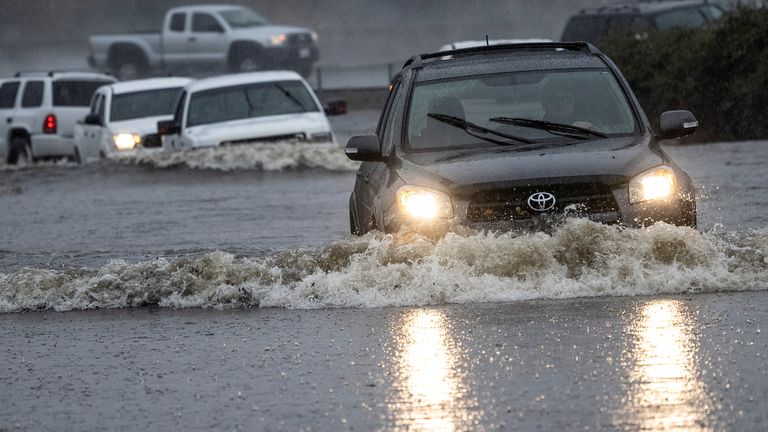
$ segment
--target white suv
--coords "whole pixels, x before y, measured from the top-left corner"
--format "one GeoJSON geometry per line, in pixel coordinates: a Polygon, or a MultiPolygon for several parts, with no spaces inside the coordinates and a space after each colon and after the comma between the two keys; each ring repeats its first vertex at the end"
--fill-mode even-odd
{"type": "Polygon", "coordinates": [[[55,72],[42,72],[17,73],[14,78],[5,80],[0,87],[0,150],[4,149],[8,164],[16,164],[20,158],[27,161],[43,158],[56,157],[67,157],[75,160],[74,141],[74,129],[77,121],[82,120],[88,112],[92,95],[100,86],[115,82],[114,78],[104,74],[88,72],[55,72]]]}
{"type": "Polygon", "coordinates": [[[287,71],[275,71],[228,75],[196,81],[187,85],[179,101],[173,120],[158,123],[158,132],[164,136],[165,145],[173,149],[193,149],[209,147],[282,141],[316,143],[330,143],[334,141],[329,121],[315,94],[299,74],[287,71]]]}

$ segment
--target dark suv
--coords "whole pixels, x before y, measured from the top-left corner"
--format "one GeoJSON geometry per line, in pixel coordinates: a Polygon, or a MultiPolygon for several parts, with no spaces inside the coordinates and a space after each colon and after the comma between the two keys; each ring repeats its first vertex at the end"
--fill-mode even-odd
{"type": "Polygon", "coordinates": [[[700,27],[714,23],[721,18],[725,11],[722,7],[710,1],[695,0],[697,1],[676,1],[636,3],[581,10],[577,15],[571,17],[564,30],[561,40],[566,41],[586,41],[592,43],[599,43],[607,36],[612,33],[632,31],[639,35],[655,29],[664,30],[677,27],[690,28],[700,27]]]}
{"type": "Polygon", "coordinates": [[[359,235],[375,229],[392,233],[406,226],[429,232],[442,232],[457,225],[490,230],[507,230],[549,224],[565,215],[584,217],[600,222],[638,227],[659,221],[696,227],[696,207],[691,179],[662,150],[656,140],[681,137],[694,132],[699,124],[689,111],[669,111],[660,116],[660,135],[656,135],[621,73],[608,58],[588,43],[536,43],[490,46],[421,55],[411,58],[394,80],[375,135],[352,137],[345,149],[348,158],[362,162],[349,205],[351,232],[359,235]]]}

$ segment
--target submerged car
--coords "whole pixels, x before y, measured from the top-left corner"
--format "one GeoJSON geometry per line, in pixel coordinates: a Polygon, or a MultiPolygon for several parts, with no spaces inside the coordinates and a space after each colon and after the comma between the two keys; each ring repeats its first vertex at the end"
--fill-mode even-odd
{"type": "Polygon", "coordinates": [[[414,56],[394,79],[375,135],[353,137],[344,150],[350,159],[362,161],[349,205],[351,233],[360,235],[372,230],[395,232],[404,227],[439,232],[457,225],[488,230],[509,230],[546,224],[570,215],[605,223],[637,227],[659,222],[696,227],[696,204],[691,179],[660,149],[659,140],[690,135],[699,124],[689,111],[668,111],[660,116],[660,134],[656,135],[622,74],[606,56],[589,43],[533,43],[479,47],[414,56]]]}
{"type": "Polygon", "coordinates": [[[192,81],[187,78],[169,77],[121,82],[101,87],[96,92],[91,101],[89,114],[75,127],[75,149],[78,159],[85,159],[116,156],[143,151],[157,151],[162,149],[162,143],[156,132],[157,121],[171,120],[182,89],[192,81]]]}
{"type": "Polygon", "coordinates": [[[186,86],[179,100],[173,120],[157,122],[158,133],[163,136],[167,147],[178,150],[186,150],[212,147],[277,142],[332,143],[334,139],[331,130],[331,126],[319,101],[307,83],[299,74],[289,71],[272,71],[227,75],[195,81],[186,86]]]}

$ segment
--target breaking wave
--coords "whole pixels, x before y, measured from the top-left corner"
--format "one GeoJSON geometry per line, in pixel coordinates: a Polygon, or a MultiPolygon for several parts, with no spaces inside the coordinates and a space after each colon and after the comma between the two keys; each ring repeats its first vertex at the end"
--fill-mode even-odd
{"type": "Polygon", "coordinates": [[[570,220],[552,234],[539,233],[519,235],[469,232],[450,234],[437,241],[406,233],[394,236],[377,233],[358,238],[345,238],[320,249],[291,249],[265,258],[238,258],[225,252],[213,252],[196,258],[168,261],[164,259],[135,263],[114,260],[101,268],[60,271],[26,268],[14,274],[0,275],[0,312],[47,309],[64,310],[132,307],[148,305],[177,308],[204,307],[276,307],[306,309],[348,307],[365,308],[472,303],[597,296],[620,296],[753,290],[768,289],[768,229],[736,233],[700,232],[662,224],[645,229],[622,229],[581,220],[570,220]]]}
{"type": "Polygon", "coordinates": [[[188,167],[194,169],[205,169],[225,171],[246,170],[280,171],[307,168],[318,168],[333,171],[355,171],[360,165],[348,159],[341,148],[331,144],[288,143],[272,143],[219,147],[171,152],[148,152],[116,157],[114,159],[120,162],[141,165],[147,165],[157,168],[188,167]]]}

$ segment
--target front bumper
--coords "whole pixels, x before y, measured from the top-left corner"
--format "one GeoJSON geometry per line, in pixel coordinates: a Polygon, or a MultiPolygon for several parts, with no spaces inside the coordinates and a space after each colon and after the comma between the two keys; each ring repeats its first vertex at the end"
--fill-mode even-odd
{"type": "Polygon", "coordinates": [[[318,61],[319,57],[319,50],[317,46],[313,44],[298,45],[290,45],[266,48],[264,51],[264,60],[270,66],[292,67],[300,65],[311,65],[318,61]]]}
{"type": "Polygon", "coordinates": [[[697,227],[695,198],[689,189],[685,188],[669,199],[634,204],[630,204],[626,184],[611,189],[615,206],[608,208],[602,208],[598,211],[591,211],[585,206],[581,208],[576,205],[568,206],[568,209],[539,213],[527,212],[520,214],[511,214],[507,217],[479,218],[473,217],[472,204],[469,200],[453,200],[454,218],[422,221],[405,218],[398,214],[397,205],[392,206],[384,215],[384,227],[387,232],[396,232],[405,227],[426,234],[440,235],[463,226],[475,230],[505,232],[514,231],[547,231],[559,225],[569,218],[584,218],[599,223],[637,228],[653,225],[657,222],[664,222],[672,225],[697,227]]]}

